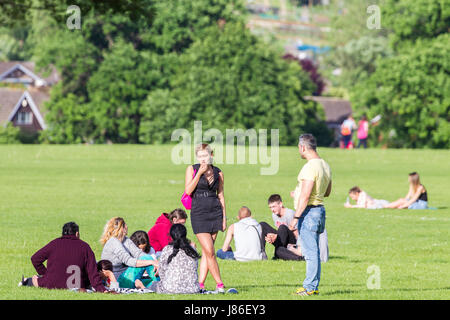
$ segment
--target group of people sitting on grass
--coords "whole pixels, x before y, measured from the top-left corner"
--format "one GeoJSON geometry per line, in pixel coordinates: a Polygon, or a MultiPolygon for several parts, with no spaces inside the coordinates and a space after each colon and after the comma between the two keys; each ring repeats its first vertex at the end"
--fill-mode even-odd
{"type": "MultiPolygon", "coordinates": [[[[97,292],[116,293],[123,289],[143,289],[149,292],[176,294],[213,293],[200,289],[198,275],[198,260],[200,256],[194,243],[188,240],[185,224],[188,217],[184,210],[178,208],[169,213],[163,213],[158,217],[154,226],[149,231],[137,230],[128,238],[128,227],[123,218],[117,217],[111,218],[105,225],[100,241],[103,247],[100,260],[96,261],[95,256],[89,244],[80,239],[79,226],[74,222],[65,223],[62,230],[62,236],[52,241],[38,251],[31,257],[31,261],[38,274],[28,278],[23,277],[18,286],[30,286],[54,289],[75,289],[79,291],[91,290],[97,292]],[[47,260],[47,267],[43,264],[47,260]]],[[[289,260],[304,260],[299,243],[298,230],[292,230],[288,227],[294,216],[294,211],[285,207],[279,194],[272,194],[267,201],[272,214],[274,228],[265,222],[258,223],[252,216],[250,209],[244,206],[239,209],[237,222],[228,228],[223,246],[217,253],[217,257],[221,259],[244,261],[263,260],[267,259],[265,248],[266,242],[274,246],[274,259],[289,260]],[[234,238],[235,251],[232,251],[231,243],[234,238]]],[[[326,231],[320,235],[321,261],[328,261],[328,243],[326,231]]]]}
{"type": "Polygon", "coordinates": [[[348,199],[344,206],[350,208],[382,209],[385,208],[408,209],[428,209],[428,198],[427,191],[423,185],[421,184],[419,175],[416,171],[409,174],[409,190],[406,196],[392,202],[380,199],[375,199],[368,195],[367,193],[357,186],[354,187],[349,190],[349,197],[356,202],[355,206],[349,203],[348,199]]]}

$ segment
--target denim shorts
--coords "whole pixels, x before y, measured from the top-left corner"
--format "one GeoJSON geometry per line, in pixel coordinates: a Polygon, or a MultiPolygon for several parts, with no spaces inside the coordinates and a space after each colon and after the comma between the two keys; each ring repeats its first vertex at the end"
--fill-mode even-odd
{"type": "Polygon", "coordinates": [[[428,208],[427,203],[427,201],[421,200],[417,200],[417,201],[411,204],[408,208],[409,209],[426,209],[428,208]]]}

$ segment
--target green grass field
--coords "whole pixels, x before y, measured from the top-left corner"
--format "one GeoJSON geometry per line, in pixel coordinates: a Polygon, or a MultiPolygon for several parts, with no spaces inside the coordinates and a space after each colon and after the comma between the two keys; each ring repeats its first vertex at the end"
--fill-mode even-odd
{"type": "MultiPolygon", "coordinates": [[[[171,146],[100,145],[96,146],[78,146],[19,145],[15,146],[0,146],[0,299],[237,299],[280,300],[303,299],[292,294],[304,279],[305,262],[266,261],[246,263],[218,260],[225,285],[239,289],[239,295],[227,296],[202,295],[172,296],[151,294],[111,295],[76,293],[66,291],[16,287],[22,275],[32,276],[35,272],[30,260],[32,254],[51,240],[60,236],[62,224],[69,221],[76,221],[80,227],[81,238],[89,243],[99,260],[102,249],[99,240],[105,221],[114,216],[123,216],[129,227],[129,234],[139,229],[148,230],[161,213],[182,206],[179,200],[183,191],[185,166],[171,163],[171,146]]],[[[450,214],[449,192],[450,152],[442,150],[354,150],[320,149],[319,153],[331,166],[333,173],[333,193],[326,203],[330,261],[322,265],[322,278],[319,296],[307,299],[450,299],[450,253],[449,246],[450,214]],[[407,174],[412,171],[418,171],[428,191],[430,205],[439,210],[379,210],[345,209],[343,205],[350,187],[358,185],[375,198],[392,200],[405,196],[408,190],[407,174]],[[380,267],[381,289],[369,289],[366,284],[370,275],[366,270],[373,265],[380,267]]],[[[257,220],[272,222],[266,199],[273,193],[281,193],[287,207],[293,207],[289,192],[294,189],[298,172],[305,161],[300,159],[296,147],[280,147],[280,168],[278,174],[271,176],[259,175],[260,165],[219,165],[225,176],[225,194],[229,224],[235,222],[238,209],[243,205],[249,206],[257,220]]],[[[216,250],[223,244],[224,233],[219,233],[216,250]]],[[[190,239],[196,240],[188,220],[187,225],[190,239]]],[[[213,289],[214,283],[209,275],[206,289],[213,289]]],[[[273,257],[273,246],[266,246],[269,258],[273,257]]]]}

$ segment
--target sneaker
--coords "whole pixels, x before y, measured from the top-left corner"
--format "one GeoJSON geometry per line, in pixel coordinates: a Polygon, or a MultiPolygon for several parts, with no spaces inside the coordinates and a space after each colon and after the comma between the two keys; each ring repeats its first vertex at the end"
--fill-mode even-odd
{"type": "Polygon", "coordinates": [[[296,290],[295,294],[301,296],[306,296],[319,295],[319,291],[318,290],[314,290],[308,291],[304,288],[302,287],[296,290]]]}
{"type": "Polygon", "coordinates": [[[20,282],[19,280],[18,287],[24,286],[25,279],[23,275],[22,274],[22,279],[20,282]]]}
{"type": "Polygon", "coordinates": [[[25,286],[33,286],[32,283],[32,282],[31,278],[25,278],[22,274],[22,278],[20,282],[19,280],[18,287],[25,286]]]}
{"type": "Polygon", "coordinates": [[[200,288],[199,294],[207,294],[207,290],[204,288],[200,288]]]}
{"type": "Polygon", "coordinates": [[[220,287],[216,286],[216,289],[213,291],[208,292],[211,294],[224,294],[225,292],[225,287],[223,286],[220,287]]]}

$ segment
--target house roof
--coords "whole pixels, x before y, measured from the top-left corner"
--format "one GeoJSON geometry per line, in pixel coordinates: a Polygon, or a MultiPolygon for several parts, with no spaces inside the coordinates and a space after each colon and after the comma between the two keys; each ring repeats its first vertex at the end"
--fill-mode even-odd
{"type": "Polygon", "coordinates": [[[9,74],[15,70],[19,69],[35,80],[44,80],[46,85],[52,85],[59,81],[59,76],[56,69],[52,66],[50,66],[50,73],[47,75],[48,72],[44,71],[39,71],[38,73],[35,63],[30,61],[8,61],[4,62],[0,62],[0,82],[9,74]]]}
{"type": "Polygon", "coordinates": [[[304,98],[307,100],[311,100],[315,101],[323,106],[325,113],[325,121],[328,123],[341,123],[352,113],[352,109],[350,101],[340,98],[333,97],[313,96],[308,96],[304,98]]]}
{"type": "Polygon", "coordinates": [[[0,87],[0,125],[6,125],[10,121],[17,111],[20,106],[23,99],[27,99],[32,109],[42,128],[45,129],[46,126],[43,117],[43,103],[50,98],[46,90],[33,89],[23,90],[25,89],[14,88],[0,87]]]}

